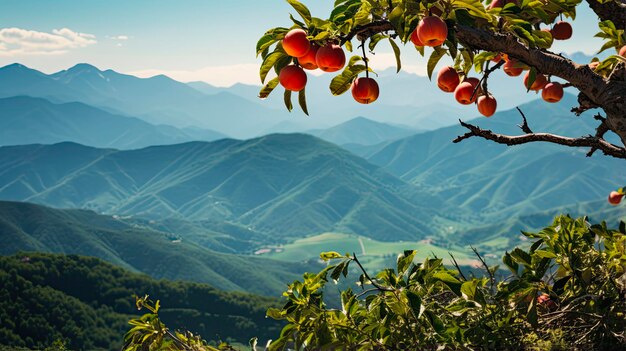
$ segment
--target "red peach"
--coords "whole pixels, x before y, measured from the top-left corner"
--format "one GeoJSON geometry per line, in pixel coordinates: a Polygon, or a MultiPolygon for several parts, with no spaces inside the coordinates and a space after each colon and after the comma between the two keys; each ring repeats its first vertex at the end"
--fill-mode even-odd
{"type": "Polygon", "coordinates": [[[495,98],[491,95],[485,96],[487,95],[483,95],[478,98],[477,103],[478,110],[483,116],[488,117],[492,116],[496,111],[497,107],[497,102],[495,98]]]}
{"type": "Polygon", "coordinates": [[[379,87],[377,83],[374,79],[367,77],[358,77],[352,84],[351,90],[353,98],[358,102],[364,104],[368,104],[376,101],[379,96],[379,87]]]}
{"type": "Polygon", "coordinates": [[[440,18],[436,16],[427,16],[422,19],[419,23],[416,29],[418,38],[420,42],[424,43],[425,46],[429,46],[431,47],[438,46],[444,43],[447,37],[448,33],[448,28],[445,22],[440,18]]]}
{"type": "Polygon", "coordinates": [[[551,31],[552,35],[555,40],[566,40],[571,38],[573,33],[572,25],[567,22],[562,21],[558,21],[553,27],[551,31]]]}
{"type": "Polygon", "coordinates": [[[471,82],[465,81],[460,83],[455,90],[454,94],[455,98],[460,104],[464,105],[468,105],[473,103],[476,101],[476,97],[478,93],[474,94],[475,86],[471,82]],[[474,95],[472,99],[473,93],[474,95]]]}
{"type": "Polygon", "coordinates": [[[516,67],[517,63],[517,60],[513,59],[508,59],[508,61],[502,67],[505,73],[510,76],[518,76],[522,74],[523,68],[519,67],[516,67]]]}
{"type": "Polygon", "coordinates": [[[460,78],[458,73],[453,67],[449,66],[445,66],[438,72],[437,81],[438,86],[442,91],[447,92],[453,92],[460,83],[460,78]]]}
{"type": "Polygon", "coordinates": [[[609,196],[608,199],[608,200],[610,204],[615,206],[620,204],[621,201],[624,196],[624,194],[622,194],[616,191],[612,191],[609,196]]]}
{"type": "Polygon", "coordinates": [[[564,94],[563,87],[560,83],[556,82],[550,82],[546,84],[542,92],[542,97],[546,102],[553,103],[559,102],[562,98],[564,94]]]}
{"type": "Polygon", "coordinates": [[[285,89],[296,92],[303,90],[307,82],[307,78],[306,74],[302,68],[298,66],[293,65],[289,65],[283,68],[282,68],[279,74],[279,82],[285,89]]]}
{"type": "Polygon", "coordinates": [[[314,70],[318,68],[316,60],[316,55],[320,47],[316,44],[312,43],[309,50],[306,55],[302,56],[303,57],[298,58],[298,63],[305,69],[310,70],[314,70]]]}
{"type": "Polygon", "coordinates": [[[316,57],[316,61],[317,65],[322,71],[327,72],[333,72],[341,70],[344,66],[346,62],[346,58],[345,54],[343,50],[339,45],[328,43],[323,47],[319,48],[316,57]]]}
{"type": "Polygon", "coordinates": [[[301,29],[291,29],[285,36],[282,41],[283,48],[288,55],[298,58],[306,55],[310,48],[310,43],[307,37],[307,33],[301,29]]]}
{"type": "Polygon", "coordinates": [[[546,76],[542,74],[536,74],[535,79],[531,86],[529,88],[530,71],[525,74],[524,79],[524,86],[528,89],[534,91],[539,91],[545,87],[548,82],[546,76]]]}
{"type": "Polygon", "coordinates": [[[424,43],[421,42],[418,36],[417,31],[417,27],[411,34],[410,40],[415,46],[419,46],[420,47],[424,46],[424,43]]]}

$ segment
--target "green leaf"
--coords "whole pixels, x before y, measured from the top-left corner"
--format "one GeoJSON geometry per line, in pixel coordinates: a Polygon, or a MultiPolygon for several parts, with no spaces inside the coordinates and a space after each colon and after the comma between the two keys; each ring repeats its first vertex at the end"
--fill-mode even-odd
{"type": "Polygon", "coordinates": [[[280,51],[274,51],[274,52],[267,56],[263,62],[260,68],[260,74],[261,82],[264,83],[268,73],[273,68],[275,64],[278,60],[287,56],[284,52],[280,51]]]}
{"type": "Polygon", "coordinates": [[[438,272],[433,275],[433,278],[442,282],[447,286],[458,296],[461,296],[461,290],[462,282],[460,281],[449,273],[445,272],[438,272]]]}
{"type": "Polygon", "coordinates": [[[279,83],[279,79],[280,78],[276,77],[275,78],[271,80],[263,87],[259,93],[259,98],[264,99],[268,97],[272,91],[276,88],[279,83]]]}
{"type": "Polygon", "coordinates": [[[309,115],[306,100],[306,95],[305,90],[307,89],[302,89],[299,93],[298,97],[298,101],[300,106],[302,110],[307,116],[309,115]]]}
{"type": "Polygon", "coordinates": [[[532,258],[528,253],[524,251],[519,248],[515,248],[510,254],[515,260],[517,262],[529,267],[531,266],[532,258]]]}
{"type": "Polygon", "coordinates": [[[370,51],[374,51],[375,48],[378,43],[379,42],[384,39],[389,37],[385,35],[380,33],[378,33],[370,37],[369,48],[370,51]]]}
{"type": "Polygon", "coordinates": [[[340,95],[346,92],[350,87],[355,78],[361,73],[365,71],[366,69],[365,65],[359,65],[347,66],[342,73],[331,80],[330,88],[332,95],[340,95]]]}
{"type": "Polygon", "coordinates": [[[291,98],[292,92],[289,90],[285,90],[284,97],[284,102],[287,109],[290,113],[293,109],[293,106],[291,98]]]}
{"type": "Polygon", "coordinates": [[[427,66],[428,77],[432,80],[432,75],[435,68],[437,64],[447,51],[447,50],[444,49],[439,47],[435,47],[433,52],[430,57],[428,61],[427,66]]]}
{"type": "Polygon", "coordinates": [[[284,319],[284,317],[281,310],[280,310],[276,308],[269,308],[266,312],[266,316],[276,320],[280,320],[284,319]]]}
{"type": "Polygon", "coordinates": [[[324,252],[320,253],[320,258],[324,261],[328,261],[334,259],[342,258],[343,256],[337,252],[332,251],[330,252],[324,252]]]}
{"type": "Polygon", "coordinates": [[[405,294],[409,303],[409,307],[411,308],[413,315],[417,318],[421,317],[422,311],[422,301],[420,297],[420,296],[413,292],[408,290],[405,290],[405,294]]]}
{"type": "Polygon", "coordinates": [[[311,14],[308,8],[298,0],[286,0],[298,13],[300,15],[307,25],[311,22],[311,14]]]}
{"type": "Polygon", "coordinates": [[[400,49],[393,39],[389,38],[389,41],[392,47],[393,51],[395,55],[397,67],[397,73],[399,73],[401,69],[401,56],[400,49]]]}
{"type": "Polygon", "coordinates": [[[544,250],[537,250],[533,253],[537,256],[541,258],[546,258],[550,259],[555,258],[558,256],[552,252],[551,252],[544,250]]]}

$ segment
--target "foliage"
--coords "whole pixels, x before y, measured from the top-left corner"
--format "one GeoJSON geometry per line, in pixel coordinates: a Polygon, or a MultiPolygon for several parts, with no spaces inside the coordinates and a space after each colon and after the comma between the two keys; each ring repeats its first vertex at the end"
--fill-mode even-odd
{"type": "Polygon", "coordinates": [[[168,301],[168,308],[160,309],[160,316],[165,322],[183,326],[187,329],[213,339],[247,342],[250,334],[266,339],[280,330],[281,324],[265,317],[265,312],[268,307],[279,305],[277,300],[243,293],[224,292],[204,284],[158,280],[119,268],[95,258],[34,253],[21,253],[14,256],[0,257],[0,345],[5,345],[10,349],[40,349],[61,350],[65,347],[70,350],[118,350],[124,342],[122,337],[128,322],[137,311],[133,303],[135,295],[147,293],[162,297],[168,301]]]}
{"type": "MultiPolygon", "coordinates": [[[[129,351],[154,350],[216,351],[222,350],[227,351],[229,350],[236,351],[226,343],[221,343],[216,347],[211,346],[204,340],[188,331],[182,332],[174,331],[170,331],[161,320],[159,315],[160,305],[160,301],[153,302],[148,295],[136,299],[136,305],[139,310],[144,308],[150,311],[139,318],[128,321],[133,327],[127,332],[124,338],[125,344],[122,350],[129,351]]],[[[251,340],[251,344],[255,342],[251,340]]]]}
{"type": "MultiPolygon", "coordinates": [[[[340,43],[349,51],[353,50],[353,40],[362,41],[359,45],[366,45],[365,41],[369,39],[368,50],[373,53],[380,43],[388,42],[396,56],[399,71],[401,66],[400,49],[396,42],[409,43],[411,35],[421,19],[435,13],[445,20],[449,28],[457,26],[467,26],[512,35],[529,48],[548,49],[553,45],[552,33],[541,30],[540,25],[552,25],[556,20],[566,18],[576,19],[576,8],[582,0],[518,1],[501,1],[502,5],[491,8],[492,1],[463,0],[445,1],[373,0],[336,0],[332,11],[327,19],[314,17],[302,2],[295,0],[288,0],[301,18],[290,17],[293,23],[292,27],[277,27],[269,30],[257,41],[256,50],[263,60],[260,69],[261,81],[265,81],[268,72],[273,69],[278,72],[287,65],[298,60],[288,56],[280,43],[290,28],[303,28],[308,32],[310,41],[322,46],[328,42],[340,43]],[[381,22],[388,22],[390,26],[382,27],[381,22]]],[[[497,56],[499,52],[479,50],[460,41],[454,31],[450,30],[446,41],[431,52],[428,60],[427,69],[430,78],[439,60],[446,56],[451,58],[456,69],[467,77],[473,69],[479,73],[488,72],[490,60],[497,56]]],[[[351,82],[366,69],[367,56],[354,55],[349,61],[344,70],[331,82],[330,89],[333,94],[340,95],[349,89],[351,82]]],[[[600,32],[596,36],[606,40],[601,52],[612,47],[619,50],[626,41],[624,30],[617,29],[610,19],[599,23],[600,32]]],[[[607,77],[619,62],[626,60],[618,55],[612,55],[601,62],[596,72],[607,77]]],[[[261,97],[268,96],[277,85],[278,79],[273,79],[261,90],[261,97]]],[[[426,54],[424,47],[415,47],[422,56],[426,54]]]]}
{"type": "Polygon", "coordinates": [[[288,299],[283,309],[268,309],[268,316],[288,322],[277,340],[271,344],[269,350],[302,349],[393,350],[443,350],[559,349],[564,344],[569,349],[605,350],[626,348],[626,224],[622,223],[619,230],[608,229],[605,224],[590,225],[585,218],[573,219],[567,216],[558,216],[552,225],[537,233],[524,233],[533,243],[528,250],[517,248],[503,256],[503,263],[511,274],[505,279],[497,281],[498,267],[486,267],[485,277],[467,277],[461,272],[445,267],[441,258],[430,258],[421,263],[414,262],[416,251],[407,251],[398,257],[396,269],[386,269],[371,278],[356,256],[331,252],[321,254],[322,259],[333,263],[317,274],[305,274],[302,281],[295,281],[283,295],[288,299]],[[362,272],[358,280],[361,291],[345,290],[341,294],[340,308],[329,308],[334,303],[325,301],[324,288],[329,280],[337,281],[348,276],[350,266],[356,264],[362,272]]]}

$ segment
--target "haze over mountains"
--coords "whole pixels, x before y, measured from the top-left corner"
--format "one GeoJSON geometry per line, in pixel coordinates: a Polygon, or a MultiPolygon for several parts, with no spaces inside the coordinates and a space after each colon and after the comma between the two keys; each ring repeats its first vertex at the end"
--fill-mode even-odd
{"type": "Polygon", "coordinates": [[[197,128],[187,128],[181,129],[165,125],[153,125],[137,118],[117,115],[77,102],[56,104],[42,98],[34,98],[26,96],[19,96],[0,99],[0,145],[41,144],[50,144],[69,141],[92,146],[108,148],[127,149],[139,148],[154,145],[162,145],[173,144],[196,140],[204,140],[209,141],[225,138],[226,135],[213,131],[197,128]]]}
{"type": "MultiPolygon", "coordinates": [[[[354,102],[348,94],[337,97],[331,95],[328,86],[332,75],[310,76],[307,91],[311,117],[307,117],[296,109],[292,114],[285,111],[281,94],[275,94],[263,101],[257,98],[259,87],[240,84],[227,88],[214,87],[202,82],[181,83],[164,76],[143,79],[109,70],[102,70],[87,64],[79,64],[66,70],[48,75],[19,64],[13,64],[0,68],[0,97],[28,96],[44,98],[54,103],[79,102],[118,116],[134,117],[156,125],[164,124],[179,128],[193,127],[210,130],[236,138],[250,138],[274,132],[301,132],[313,129],[323,129],[343,123],[360,116],[379,122],[407,126],[411,129],[431,130],[455,124],[459,117],[465,119],[478,114],[474,106],[456,106],[451,95],[438,91],[427,78],[404,72],[397,74],[391,69],[379,72],[378,80],[381,87],[381,96],[377,104],[363,106],[354,102]]],[[[503,109],[534,99],[534,94],[525,94],[521,80],[495,73],[489,83],[494,91],[498,91],[499,106],[503,109]]]]}
{"type": "MultiPolygon", "coordinates": [[[[332,113],[324,117],[287,116],[274,101],[258,102],[251,94],[257,87],[242,85],[218,89],[203,83],[182,84],[165,77],[142,79],[83,64],[49,76],[17,64],[0,68],[0,109],[0,145],[19,145],[0,147],[0,200],[32,202],[58,208],[82,208],[112,215],[132,216],[132,223],[177,237],[186,232],[185,239],[207,249],[230,253],[249,253],[263,246],[278,244],[329,231],[352,233],[383,241],[430,239],[441,245],[470,242],[477,237],[515,237],[518,229],[533,227],[553,211],[608,213],[608,205],[601,201],[607,190],[619,187],[618,179],[597,174],[626,174],[626,167],[620,162],[598,154],[588,159],[585,150],[538,144],[508,147],[473,138],[456,145],[450,141],[466,131],[458,125],[426,131],[458,118],[458,114],[430,108],[442,100],[426,80],[411,91],[407,86],[425,79],[412,75],[381,72],[380,81],[399,88],[379,104],[366,106],[373,119],[346,115],[335,121],[332,113]],[[214,130],[235,132],[231,135],[261,134],[276,129],[291,131],[304,129],[310,134],[275,134],[244,140],[233,140],[214,130]],[[331,121],[332,128],[316,129],[310,126],[331,121]],[[407,96],[425,89],[421,101],[407,96]],[[423,107],[400,104],[405,99],[423,107]],[[388,119],[375,114],[386,111],[388,119]]],[[[533,129],[575,136],[593,134],[596,123],[588,114],[577,119],[569,111],[576,101],[568,95],[560,104],[549,104],[537,100],[521,105],[533,129]]],[[[519,134],[520,115],[514,109],[472,122],[502,133],[519,134]]],[[[342,96],[337,104],[311,101],[312,105],[343,111],[342,96]]],[[[324,77],[312,79],[312,87],[324,88],[324,77]]],[[[496,92],[500,79],[489,84],[496,92]]]]}

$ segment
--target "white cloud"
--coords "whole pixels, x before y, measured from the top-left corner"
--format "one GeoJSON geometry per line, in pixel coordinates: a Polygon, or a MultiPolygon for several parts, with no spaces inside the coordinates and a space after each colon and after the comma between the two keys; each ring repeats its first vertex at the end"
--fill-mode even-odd
{"type": "Polygon", "coordinates": [[[50,33],[23,29],[19,28],[0,28],[0,56],[6,57],[28,55],[54,55],[63,54],[72,49],[83,48],[97,43],[95,36],[91,34],[81,33],[73,31],[67,28],[55,29],[50,33]]]}
{"type": "Polygon", "coordinates": [[[127,73],[137,76],[146,78],[161,74],[168,76],[176,80],[184,82],[197,81],[204,81],[216,86],[226,87],[238,83],[260,85],[259,74],[259,64],[238,64],[222,66],[211,66],[202,68],[195,70],[165,70],[151,69],[132,72],[127,73]]]}
{"type": "Polygon", "coordinates": [[[114,36],[107,36],[108,39],[119,41],[126,41],[130,39],[130,37],[126,35],[118,35],[114,36]]]}

